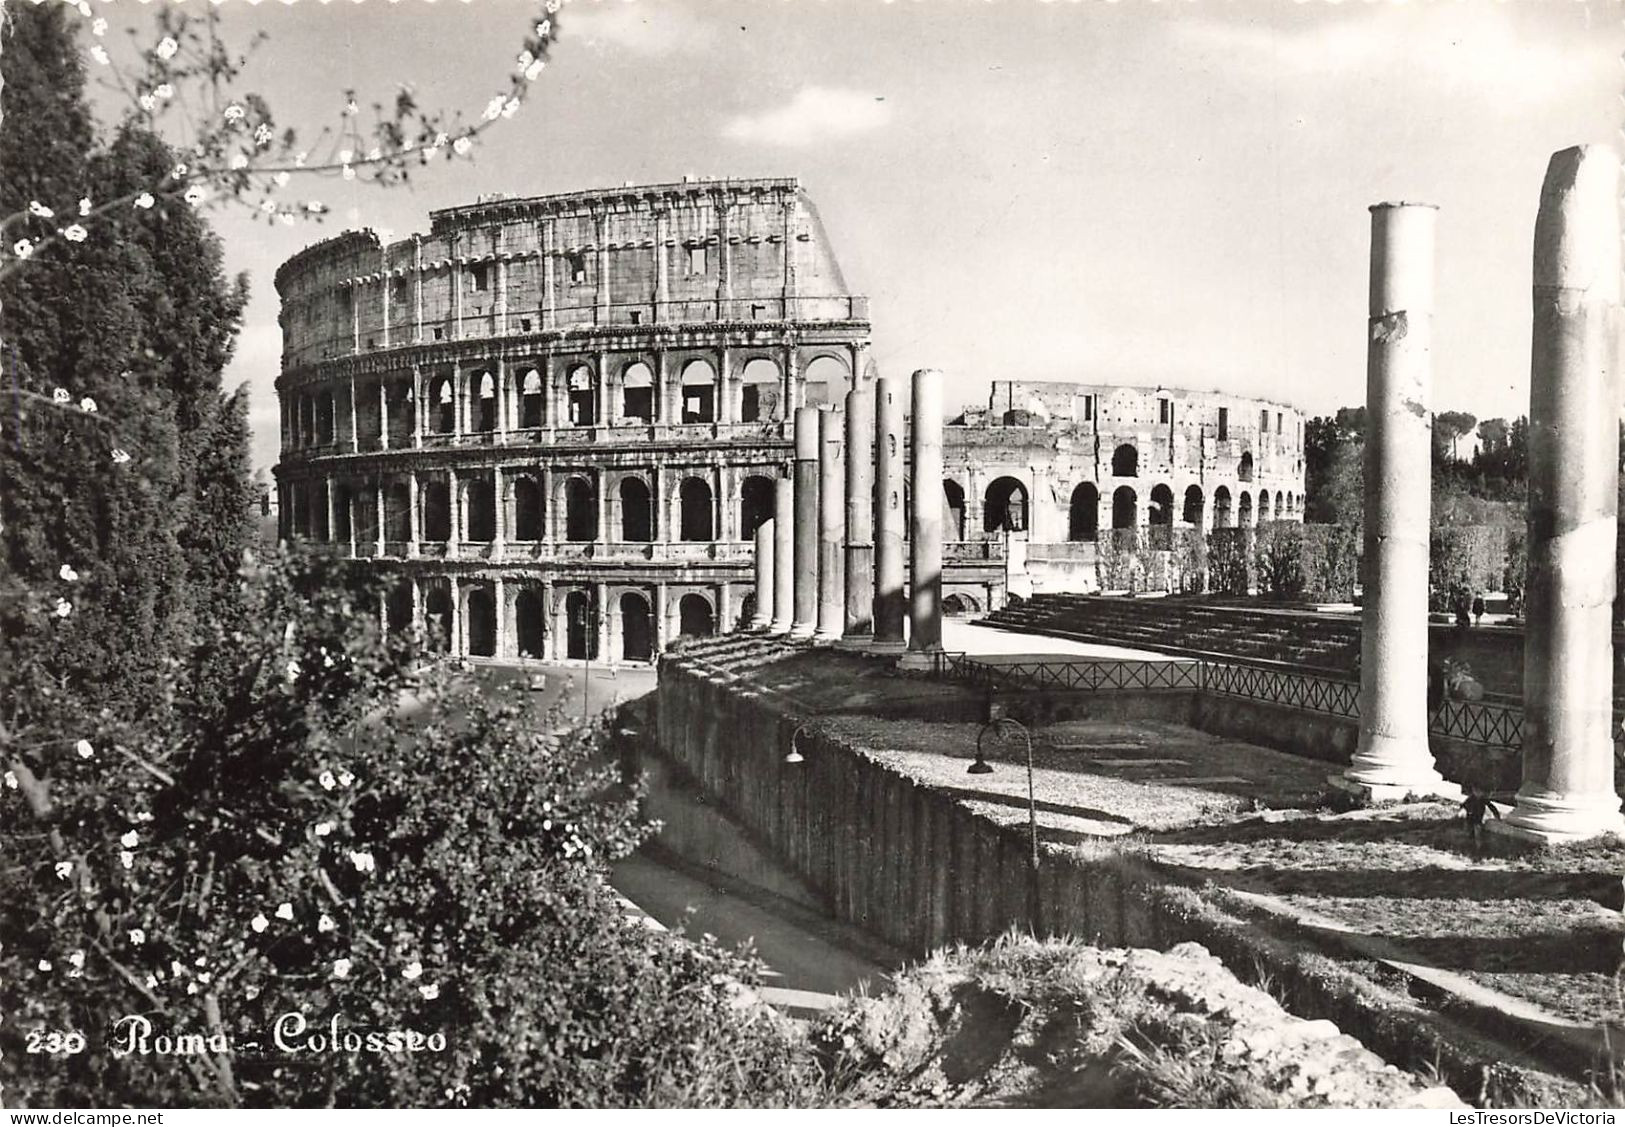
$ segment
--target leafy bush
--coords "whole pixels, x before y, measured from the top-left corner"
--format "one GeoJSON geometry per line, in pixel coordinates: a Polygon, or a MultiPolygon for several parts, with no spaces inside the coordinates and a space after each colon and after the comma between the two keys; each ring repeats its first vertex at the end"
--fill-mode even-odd
{"type": "Polygon", "coordinates": [[[1434,611],[1455,611],[1462,603],[1470,604],[1475,595],[1494,588],[1504,579],[1507,561],[1507,529],[1498,525],[1447,525],[1435,527],[1430,538],[1429,567],[1429,610],[1434,611]]]}
{"type": "Polygon", "coordinates": [[[1260,591],[1276,598],[1317,601],[1346,601],[1352,598],[1358,559],[1357,530],[1346,526],[1277,522],[1258,527],[1254,546],[1257,581],[1260,591]]]}
{"type": "Polygon", "coordinates": [[[1215,528],[1208,535],[1208,567],[1210,588],[1217,593],[1236,595],[1249,595],[1255,583],[1254,566],[1254,530],[1245,528],[1215,528]]]}

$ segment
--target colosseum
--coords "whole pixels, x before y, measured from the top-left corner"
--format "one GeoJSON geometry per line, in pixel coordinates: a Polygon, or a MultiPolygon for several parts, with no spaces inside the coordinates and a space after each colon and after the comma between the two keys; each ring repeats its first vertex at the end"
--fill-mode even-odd
{"type": "MultiPolygon", "coordinates": [[[[496,196],[431,214],[429,233],[385,244],[371,231],[347,232],[299,252],[276,272],[284,345],[278,387],[283,458],[276,471],[281,534],[327,542],[396,576],[381,612],[389,627],[429,626],[453,654],[492,659],[648,661],[676,636],[730,630],[750,616],[752,533],[773,511],[774,480],[789,475],[793,408],[833,402],[874,378],[867,299],[849,292],[813,202],[795,179],[694,180],[521,199],[496,196]]],[[[1001,604],[1009,592],[1092,587],[1096,530],[1147,526],[1154,549],[1159,528],[1297,518],[1302,506],[1302,416],[1287,406],[1206,393],[1079,384],[999,381],[988,409],[968,411],[947,428],[945,498],[952,520],[944,577],[948,608],[972,612],[1001,604]]]]}

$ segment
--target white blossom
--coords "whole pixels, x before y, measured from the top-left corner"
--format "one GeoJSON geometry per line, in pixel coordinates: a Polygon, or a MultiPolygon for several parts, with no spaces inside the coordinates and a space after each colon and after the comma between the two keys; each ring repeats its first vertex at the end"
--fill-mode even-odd
{"type": "Polygon", "coordinates": [[[183,195],[184,201],[193,206],[198,206],[206,199],[207,191],[202,185],[194,184],[186,190],[183,195]]]}
{"type": "Polygon", "coordinates": [[[88,197],[83,197],[79,202],[79,215],[82,217],[88,216],[92,210],[92,200],[88,197]]]}
{"type": "Polygon", "coordinates": [[[155,88],[153,92],[156,98],[160,100],[168,100],[174,96],[174,87],[168,83],[162,83],[155,88]]]}
{"type": "Polygon", "coordinates": [[[125,451],[119,448],[114,448],[111,453],[112,459],[115,464],[122,464],[130,461],[130,455],[125,451]]]}
{"type": "Polygon", "coordinates": [[[545,60],[537,59],[526,67],[524,74],[525,79],[530,82],[534,82],[539,77],[546,65],[545,60]]]}
{"type": "Polygon", "coordinates": [[[257,933],[263,933],[269,925],[269,921],[262,913],[256,915],[250,922],[251,929],[257,933]]]}
{"type": "Polygon", "coordinates": [[[420,961],[414,960],[405,967],[402,972],[402,977],[408,981],[412,981],[417,979],[422,976],[423,968],[420,961]]]}
{"type": "Polygon", "coordinates": [[[294,910],[291,902],[284,902],[280,904],[275,913],[277,918],[287,921],[291,921],[294,917],[294,910]]]}
{"type": "Polygon", "coordinates": [[[189,995],[196,995],[198,992],[198,985],[194,982],[187,984],[186,993],[189,995]]]}
{"type": "Polygon", "coordinates": [[[60,404],[68,403],[71,399],[70,393],[64,388],[57,387],[53,392],[53,402],[60,404]]]}
{"type": "Polygon", "coordinates": [[[291,174],[286,171],[282,171],[275,174],[274,181],[278,187],[285,186],[290,182],[291,174]]]}
{"type": "Polygon", "coordinates": [[[177,53],[179,45],[174,38],[166,36],[158,45],[156,49],[156,54],[160,59],[167,60],[171,58],[177,53]]]}
{"type": "Polygon", "coordinates": [[[157,977],[149,973],[144,981],[149,990],[155,990],[158,986],[158,981],[157,977]]]}
{"type": "Polygon", "coordinates": [[[342,178],[347,181],[354,180],[356,177],[355,169],[349,165],[345,165],[342,169],[342,178]]]}
{"type": "Polygon", "coordinates": [[[31,256],[34,248],[32,242],[28,239],[24,238],[16,241],[13,246],[13,254],[19,259],[26,259],[31,256]]]}
{"type": "Polygon", "coordinates": [[[502,108],[501,115],[504,119],[510,119],[516,114],[522,104],[519,99],[515,97],[510,97],[502,108]]]}
{"type": "Polygon", "coordinates": [[[64,598],[57,598],[54,610],[55,617],[67,618],[72,614],[73,606],[71,602],[64,598]]]}
{"type": "Polygon", "coordinates": [[[110,57],[106,49],[99,44],[95,44],[91,48],[89,53],[94,60],[101,65],[110,65],[110,57]]]}
{"type": "Polygon", "coordinates": [[[349,149],[344,149],[338,153],[338,160],[340,164],[347,164],[351,163],[354,157],[354,151],[349,149]]]}
{"type": "Polygon", "coordinates": [[[323,770],[319,776],[318,781],[324,790],[332,790],[336,785],[336,780],[333,774],[330,770],[323,770]]]}
{"type": "Polygon", "coordinates": [[[258,997],[260,991],[258,986],[250,984],[245,988],[244,995],[247,1000],[253,1000],[258,997]]]}
{"type": "Polygon", "coordinates": [[[295,217],[292,213],[284,212],[279,217],[280,221],[285,225],[293,225],[295,222],[295,217]]]}
{"type": "Polygon", "coordinates": [[[68,879],[72,874],[75,864],[71,861],[61,861],[56,863],[54,867],[55,875],[60,879],[68,879]]]}
{"type": "Polygon", "coordinates": [[[69,964],[77,969],[82,968],[85,961],[85,955],[82,948],[71,953],[68,958],[69,964]]]}
{"type": "Polygon", "coordinates": [[[308,155],[306,152],[299,152],[295,158],[295,167],[302,167],[305,165],[308,155]]]}
{"type": "Polygon", "coordinates": [[[239,170],[247,167],[249,161],[247,156],[241,153],[237,153],[232,158],[230,162],[230,168],[233,170],[239,170]]]}
{"type": "Polygon", "coordinates": [[[129,940],[132,945],[142,945],[145,941],[145,934],[143,929],[139,928],[134,928],[129,930],[128,934],[129,940]]]}
{"type": "Polygon", "coordinates": [[[501,114],[505,100],[504,97],[500,95],[491,99],[483,113],[484,120],[490,121],[494,120],[501,114]]]}
{"type": "Polygon", "coordinates": [[[267,214],[274,214],[277,209],[276,203],[270,199],[265,199],[259,206],[261,211],[267,214]]]}
{"type": "Polygon", "coordinates": [[[129,869],[133,867],[134,854],[127,850],[119,852],[120,862],[124,868],[129,869]]]}
{"type": "Polygon", "coordinates": [[[227,106],[223,112],[224,119],[228,122],[238,122],[243,120],[246,116],[246,112],[240,104],[232,103],[227,106]]]}
{"type": "Polygon", "coordinates": [[[330,821],[324,821],[319,823],[315,827],[315,832],[317,836],[322,837],[328,836],[336,828],[334,822],[330,821]]]}
{"type": "Polygon", "coordinates": [[[133,202],[135,208],[146,209],[153,207],[155,200],[154,196],[149,192],[142,191],[133,202]]]}
{"type": "Polygon", "coordinates": [[[120,842],[125,848],[134,849],[139,843],[139,836],[136,831],[130,830],[120,837],[120,842]]]}
{"type": "Polygon", "coordinates": [[[177,180],[184,178],[189,172],[188,166],[184,163],[178,163],[171,169],[171,178],[177,180]]]}
{"type": "Polygon", "coordinates": [[[38,964],[38,969],[44,972],[48,972],[52,970],[52,965],[50,961],[42,958],[38,964]]]}
{"type": "Polygon", "coordinates": [[[317,928],[319,932],[326,933],[334,931],[337,925],[331,917],[324,913],[319,917],[317,928]]]}
{"type": "Polygon", "coordinates": [[[66,582],[74,582],[78,580],[79,576],[75,569],[69,564],[63,563],[59,569],[59,578],[66,582]]]}
{"type": "Polygon", "coordinates": [[[170,970],[173,976],[178,977],[186,973],[186,968],[177,960],[172,959],[170,970]]]}
{"type": "Polygon", "coordinates": [[[94,749],[89,740],[81,739],[75,743],[75,749],[78,755],[82,758],[91,758],[94,754],[94,749]]]}
{"type": "Polygon", "coordinates": [[[157,100],[153,94],[149,93],[142,93],[138,98],[138,103],[143,110],[150,112],[156,108],[157,100]]]}
{"type": "Polygon", "coordinates": [[[79,224],[73,224],[61,230],[63,236],[67,241],[76,243],[85,241],[88,233],[85,227],[79,224]]]}
{"type": "Polygon", "coordinates": [[[97,405],[93,398],[87,396],[82,398],[79,403],[80,409],[86,413],[94,413],[98,410],[97,405]]]}
{"type": "Polygon", "coordinates": [[[97,17],[92,23],[91,28],[92,34],[98,37],[104,36],[108,27],[108,23],[106,19],[97,17]]]}
{"type": "Polygon", "coordinates": [[[341,787],[348,787],[355,781],[355,776],[347,770],[342,770],[338,773],[337,780],[341,787]]]}
{"type": "Polygon", "coordinates": [[[349,974],[352,967],[351,959],[342,958],[334,962],[332,972],[332,976],[336,978],[346,978],[349,974]]]}
{"type": "Polygon", "coordinates": [[[369,161],[376,161],[382,158],[382,151],[380,147],[375,146],[367,152],[366,159],[369,161]]]}
{"type": "Polygon", "coordinates": [[[269,144],[274,138],[274,131],[270,125],[262,123],[256,127],[253,137],[256,144],[261,146],[269,144]]]}
{"type": "Polygon", "coordinates": [[[7,789],[17,789],[19,784],[17,777],[14,772],[7,769],[4,773],[4,784],[7,789]]]}
{"type": "Polygon", "coordinates": [[[297,680],[301,671],[300,666],[297,660],[290,659],[285,668],[285,679],[290,682],[297,680]]]}
{"type": "Polygon", "coordinates": [[[437,983],[430,983],[419,987],[419,992],[424,999],[432,1001],[438,998],[439,994],[439,987],[437,983]]]}
{"type": "Polygon", "coordinates": [[[357,103],[354,99],[350,99],[346,104],[343,112],[345,116],[355,116],[359,111],[359,107],[357,103]]]}
{"type": "Polygon", "coordinates": [[[54,215],[54,210],[35,200],[29,203],[28,208],[29,212],[33,215],[42,218],[52,218],[54,215]]]}
{"type": "Polygon", "coordinates": [[[349,857],[357,872],[371,872],[376,870],[375,860],[370,851],[350,851],[349,857]]]}
{"type": "Polygon", "coordinates": [[[455,154],[462,155],[466,154],[471,149],[471,142],[467,136],[463,136],[458,138],[454,141],[452,147],[455,154]]]}

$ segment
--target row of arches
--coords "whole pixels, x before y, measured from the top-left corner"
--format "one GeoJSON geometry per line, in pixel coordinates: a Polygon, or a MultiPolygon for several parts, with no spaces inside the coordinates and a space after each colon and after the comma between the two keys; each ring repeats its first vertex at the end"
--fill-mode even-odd
{"type": "MultiPolygon", "coordinates": [[[[1138,477],[1139,463],[1138,449],[1133,443],[1122,443],[1114,449],[1111,459],[1111,472],[1113,477],[1138,477]]],[[[1238,482],[1251,483],[1254,476],[1254,459],[1251,451],[1244,451],[1238,459],[1236,474],[1238,482]]]]}
{"type": "MultiPolygon", "coordinates": [[[[1214,490],[1211,528],[1250,527],[1257,523],[1296,518],[1303,498],[1288,491],[1260,490],[1257,495],[1256,523],[1253,494],[1245,490],[1239,491],[1234,500],[1228,487],[1221,485],[1214,490]]],[[[1072,541],[1092,541],[1098,538],[1101,504],[1099,490],[1093,482],[1083,482],[1075,488],[1070,499],[1068,537],[1072,541]]],[[[1133,488],[1125,485],[1113,490],[1111,505],[1111,529],[1135,528],[1139,525],[1139,496],[1133,488]]],[[[1174,525],[1175,497],[1170,485],[1158,483],[1150,492],[1146,523],[1154,527],[1174,525]]],[[[1186,490],[1179,506],[1179,522],[1194,527],[1207,527],[1204,492],[1199,485],[1191,485],[1186,490]]]]}

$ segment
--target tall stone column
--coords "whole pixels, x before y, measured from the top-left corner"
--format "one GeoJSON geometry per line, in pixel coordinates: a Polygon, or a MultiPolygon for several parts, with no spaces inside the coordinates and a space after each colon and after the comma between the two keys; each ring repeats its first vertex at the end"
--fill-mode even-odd
{"type": "Polygon", "coordinates": [[[754,533],[754,612],[746,627],[754,632],[770,629],[774,607],[775,549],[775,521],[770,518],[760,523],[754,533]]]}
{"type": "Polygon", "coordinates": [[[874,639],[867,650],[879,654],[900,654],[904,648],[904,466],[905,415],[902,391],[891,378],[880,376],[874,383],[874,534],[873,601],[874,639]]]}
{"type": "Polygon", "coordinates": [[[818,455],[818,412],[816,407],[802,407],[797,409],[794,419],[794,496],[793,577],[794,591],[793,618],[790,637],[801,640],[811,639],[816,629],[817,605],[818,490],[819,478],[818,455]]]}
{"type": "Polygon", "coordinates": [[[864,650],[875,640],[873,608],[875,593],[873,567],[874,415],[872,389],[851,390],[846,397],[845,570],[845,607],[842,646],[864,650]]]}
{"type": "Polygon", "coordinates": [[[943,546],[943,378],[940,370],[924,369],[913,372],[910,465],[911,489],[913,499],[910,538],[910,633],[907,652],[899,662],[901,668],[928,669],[934,665],[934,655],[941,652],[941,577],[943,546]]]}
{"type": "Polygon", "coordinates": [[[786,634],[791,630],[794,615],[794,484],[790,478],[775,479],[773,531],[774,565],[772,618],[767,630],[774,634],[786,634]]]}
{"type": "Polygon", "coordinates": [[[1364,554],[1367,572],[1363,599],[1359,738],[1349,767],[1331,782],[1374,799],[1402,799],[1408,794],[1459,795],[1459,790],[1437,773],[1428,743],[1428,587],[1431,485],[1430,349],[1434,298],[1434,242],[1437,208],[1423,204],[1386,203],[1372,206],[1367,375],[1367,424],[1364,461],[1364,554]]]}
{"type": "Polygon", "coordinates": [[[1525,839],[1553,843],[1625,832],[1614,782],[1612,723],[1613,646],[1611,633],[1617,525],[1620,303],[1619,162],[1604,146],[1583,146],[1556,153],[1549,162],[1535,225],[1524,682],[1523,780],[1513,812],[1491,828],[1525,839]]]}
{"type": "Polygon", "coordinates": [[[830,405],[818,407],[819,440],[818,531],[818,600],[816,642],[827,644],[839,641],[842,635],[844,618],[844,562],[842,556],[842,543],[844,528],[844,475],[842,453],[842,416],[830,405]]]}

